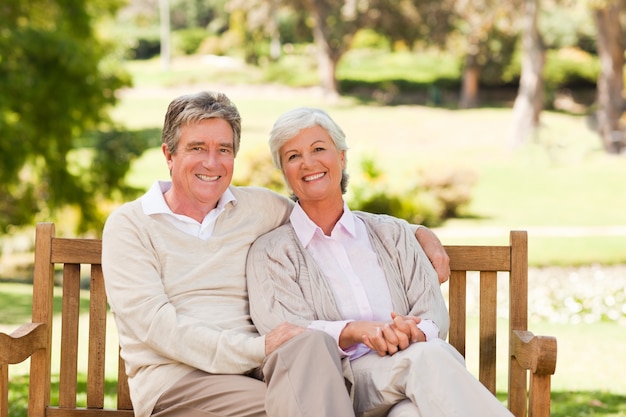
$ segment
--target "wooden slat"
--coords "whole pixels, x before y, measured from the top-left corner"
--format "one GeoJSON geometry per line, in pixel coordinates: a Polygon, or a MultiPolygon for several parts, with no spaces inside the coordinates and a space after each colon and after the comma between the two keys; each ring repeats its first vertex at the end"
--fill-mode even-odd
{"type": "Polygon", "coordinates": [[[125,371],[125,365],[124,361],[120,355],[118,355],[118,370],[117,405],[118,409],[126,410],[130,410],[133,408],[130,396],[128,384],[128,379],[127,375],[125,371]]]}
{"type": "Polygon", "coordinates": [[[61,407],[70,408],[76,407],[77,375],[78,353],[79,316],[80,298],[80,265],[76,264],[65,264],[63,276],[62,319],[60,374],[59,403],[61,407]]]}
{"type": "Polygon", "coordinates": [[[480,287],[479,336],[480,345],[479,354],[479,379],[487,389],[495,395],[496,389],[496,340],[497,318],[497,272],[493,271],[484,271],[480,273],[480,287]]]}
{"type": "MultiPolygon", "coordinates": [[[[510,235],[511,255],[511,268],[509,290],[509,344],[513,343],[512,332],[516,330],[527,330],[528,310],[528,248],[527,233],[523,231],[512,231],[510,235]]],[[[527,371],[518,365],[511,354],[513,348],[509,346],[509,364],[508,397],[509,408],[515,416],[525,416],[527,411],[527,371]]]]}
{"type": "Polygon", "coordinates": [[[449,282],[449,309],[450,321],[449,342],[456,348],[459,353],[465,357],[466,339],[466,275],[464,271],[452,271],[449,282]]]}
{"type": "Polygon", "coordinates": [[[107,303],[101,264],[93,264],[91,270],[90,293],[89,339],[88,364],[87,403],[88,408],[102,408],[104,404],[105,357],[106,337],[106,325],[107,303]]]}
{"type": "Polygon", "coordinates": [[[0,362],[0,417],[8,417],[8,365],[0,362]]]}
{"type": "Polygon", "coordinates": [[[62,409],[55,407],[48,407],[46,410],[46,417],[134,417],[134,412],[131,410],[96,409],[88,409],[84,408],[74,409],[62,409]]]}
{"type": "Polygon", "coordinates": [[[96,239],[62,238],[52,238],[51,262],[56,263],[100,264],[101,262],[101,240],[96,239]]]}
{"type": "Polygon", "coordinates": [[[450,258],[450,270],[475,271],[506,271],[510,270],[510,250],[508,246],[444,246],[450,258]]]}
{"type": "Polygon", "coordinates": [[[32,323],[44,323],[46,328],[45,343],[46,348],[36,351],[31,358],[30,368],[28,414],[32,416],[43,416],[45,407],[49,402],[50,397],[51,357],[51,338],[52,334],[53,290],[54,283],[51,278],[54,274],[53,266],[50,260],[51,254],[51,240],[55,232],[55,227],[53,223],[39,223],[36,228],[33,286],[33,304],[32,323]]]}

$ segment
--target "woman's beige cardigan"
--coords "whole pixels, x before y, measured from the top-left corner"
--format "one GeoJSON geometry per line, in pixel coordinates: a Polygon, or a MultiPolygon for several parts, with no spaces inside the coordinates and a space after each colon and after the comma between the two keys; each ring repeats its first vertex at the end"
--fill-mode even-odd
{"type": "MultiPolygon", "coordinates": [[[[250,250],[247,262],[247,277],[251,316],[259,332],[264,335],[284,321],[306,326],[313,320],[324,320],[335,321],[343,319],[337,306],[343,300],[337,300],[322,271],[299,241],[291,224],[288,223],[258,238],[250,250]]],[[[402,315],[410,315],[434,321],[440,329],[439,337],[445,340],[449,327],[449,315],[440,288],[437,274],[414,235],[413,231],[407,222],[392,217],[359,212],[353,213],[365,222],[371,242],[387,280],[395,312],[402,315]]]]}

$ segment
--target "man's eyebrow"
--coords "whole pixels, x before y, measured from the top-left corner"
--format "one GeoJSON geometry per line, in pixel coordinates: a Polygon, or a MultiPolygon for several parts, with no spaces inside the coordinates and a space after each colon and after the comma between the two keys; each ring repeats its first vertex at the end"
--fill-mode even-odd
{"type": "MultiPolygon", "coordinates": [[[[199,140],[197,141],[191,141],[185,146],[190,147],[192,147],[200,145],[202,146],[206,146],[206,142],[204,141],[199,140]]],[[[227,142],[220,142],[219,145],[221,147],[227,147],[232,149],[234,147],[233,143],[229,142],[225,141],[227,142]]]]}

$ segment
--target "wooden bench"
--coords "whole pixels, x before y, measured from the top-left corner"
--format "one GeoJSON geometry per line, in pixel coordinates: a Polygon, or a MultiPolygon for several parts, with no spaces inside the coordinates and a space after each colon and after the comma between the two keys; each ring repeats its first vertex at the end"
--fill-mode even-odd
{"type": "MultiPolygon", "coordinates": [[[[106,325],[107,304],[101,267],[101,241],[93,239],[57,238],[53,223],[39,223],[36,229],[32,322],[22,326],[9,335],[0,333],[0,417],[8,417],[9,364],[16,364],[30,358],[30,376],[28,410],[28,416],[78,416],[85,417],[133,415],[123,360],[118,358],[116,389],[117,405],[115,409],[104,409],[106,325]],[[90,266],[90,283],[89,324],[87,368],[86,405],[77,406],[78,383],[79,318],[81,267],[90,266]],[[63,270],[62,289],[62,312],[60,346],[52,347],[53,323],[53,295],[55,271],[61,265],[63,270]],[[58,403],[51,404],[52,351],[59,352],[60,364],[58,403]]],[[[449,340],[464,356],[466,348],[466,328],[467,273],[479,274],[480,301],[479,350],[479,379],[492,393],[496,390],[496,365],[506,366],[496,362],[497,282],[508,278],[509,292],[509,325],[508,386],[507,397],[509,407],[516,417],[526,416],[541,417],[550,415],[550,379],[556,367],[556,338],[535,335],[527,331],[528,312],[527,233],[522,231],[511,231],[509,246],[447,246],[452,272],[448,287],[451,324],[449,340]]]]}

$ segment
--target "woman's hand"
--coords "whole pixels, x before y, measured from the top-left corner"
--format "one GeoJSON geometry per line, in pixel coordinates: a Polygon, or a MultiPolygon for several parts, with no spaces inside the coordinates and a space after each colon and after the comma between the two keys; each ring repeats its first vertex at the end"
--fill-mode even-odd
{"type": "Polygon", "coordinates": [[[392,321],[387,323],[381,322],[353,321],[349,323],[340,336],[340,347],[344,349],[357,343],[363,343],[372,350],[377,352],[379,356],[392,355],[407,348],[410,344],[422,341],[425,341],[425,335],[416,325],[421,321],[417,317],[397,315],[395,312],[391,314],[392,321]]]}

